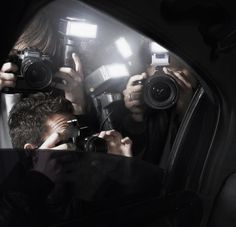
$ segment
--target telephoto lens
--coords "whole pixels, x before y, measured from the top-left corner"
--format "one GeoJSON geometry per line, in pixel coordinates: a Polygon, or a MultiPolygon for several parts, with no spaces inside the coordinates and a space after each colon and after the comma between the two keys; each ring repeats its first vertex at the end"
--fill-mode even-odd
{"type": "Polygon", "coordinates": [[[177,102],[179,94],[179,88],[177,83],[174,78],[170,77],[172,76],[167,75],[163,72],[158,71],[155,74],[144,81],[143,96],[143,100],[146,105],[147,106],[152,109],[158,110],[162,109],[166,109],[170,108],[177,102]]]}

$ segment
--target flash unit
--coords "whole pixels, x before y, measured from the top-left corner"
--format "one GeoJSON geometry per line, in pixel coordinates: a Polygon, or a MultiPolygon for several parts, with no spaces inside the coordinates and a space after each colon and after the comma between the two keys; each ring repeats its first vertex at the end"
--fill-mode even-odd
{"type": "Polygon", "coordinates": [[[124,78],[129,76],[129,72],[125,64],[114,63],[114,64],[107,65],[103,65],[97,69],[92,73],[85,78],[85,84],[86,92],[88,93],[92,93],[97,91],[100,90],[99,88],[103,87],[102,91],[106,91],[110,86],[112,84],[118,79],[124,78]]]}
{"type": "Polygon", "coordinates": [[[169,64],[169,51],[163,47],[159,44],[155,42],[151,42],[150,45],[150,49],[152,56],[152,61],[151,65],[156,66],[168,66],[169,64]]]}
{"type": "Polygon", "coordinates": [[[60,19],[59,30],[59,32],[63,34],[63,35],[81,38],[89,38],[93,39],[96,38],[97,34],[97,26],[96,24],[92,24],[85,20],[86,19],[81,19],[75,18],[68,17],[60,19]]]}
{"type": "Polygon", "coordinates": [[[127,41],[124,37],[121,37],[115,41],[116,46],[118,50],[122,56],[122,57],[126,59],[132,56],[133,54],[130,46],[127,41]]]}
{"type": "Polygon", "coordinates": [[[75,65],[73,60],[72,57],[72,53],[78,53],[86,50],[88,45],[90,42],[95,40],[97,33],[97,25],[89,23],[89,22],[84,19],[80,19],[76,18],[67,17],[65,18],[61,18],[59,22],[59,28],[58,32],[63,37],[61,38],[62,46],[64,46],[63,52],[63,61],[62,65],[65,67],[70,67],[75,69],[75,65]]]}

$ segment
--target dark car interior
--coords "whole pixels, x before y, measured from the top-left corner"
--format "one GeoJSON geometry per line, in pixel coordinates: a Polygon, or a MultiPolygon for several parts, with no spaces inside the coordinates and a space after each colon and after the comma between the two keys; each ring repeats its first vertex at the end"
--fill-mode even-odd
{"type": "MultiPolygon", "coordinates": [[[[234,59],[236,38],[235,34],[236,20],[234,10],[230,2],[194,0],[190,2],[183,0],[130,1],[79,0],[59,0],[55,1],[18,1],[14,9],[15,15],[10,18],[8,26],[1,15],[1,24],[6,35],[1,46],[0,61],[2,65],[25,27],[38,12],[45,11],[56,21],[58,34],[63,41],[62,60],[66,64],[72,50],[78,53],[83,67],[84,80],[83,87],[87,100],[91,105],[89,110],[93,114],[88,123],[95,127],[100,131],[114,129],[132,138],[132,157],[95,152],[91,151],[85,147],[78,152],[79,165],[77,196],[88,202],[84,206],[80,215],[49,226],[53,227],[82,226],[126,226],[201,227],[230,227],[236,225],[236,204],[235,206],[236,194],[235,115],[235,66],[234,59]],[[139,82],[146,89],[142,96],[149,121],[143,121],[142,127],[148,130],[139,137],[139,128],[132,128],[133,121],[124,117],[132,112],[125,103],[125,90],[131,76],[150,72],[146,69],[155,70],[154,75],[150,73],[148,82],[139,82]],[[69,24],[82,22],[90,24],[88,37],[78,34],[68,35],[69,24]],[[176,72],[154,77],[166,67],[171,70],[178,68],[176,72]],[[188,72],[186,79],[179,71],[188,72]],[[142,151],[146,149],[151,153],[145,156],[142,151]]],[[[8,177],[16,162],[25,160],[22,155],[26,151],[20,147],[13,148],[0,137],[0,180],[1,184],[8,177]]],[[[0,94],[1,101],[0,118],[4,115],[4,98],[19,93],[26,95],[35,92],[34,82],[30,81],[31,85],[22,84],[17,88],[2,90],[0,94]]],[[[5,133],[7,121],[2,126],[1,133],[5,133]]],[[[9,1],[6,6],[11,8],[9,1]]]]}

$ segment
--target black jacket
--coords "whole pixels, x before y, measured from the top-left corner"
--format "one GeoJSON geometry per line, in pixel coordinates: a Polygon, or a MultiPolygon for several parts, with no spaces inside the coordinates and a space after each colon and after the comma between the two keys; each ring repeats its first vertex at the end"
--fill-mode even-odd
{"type": "Polygon", "coordinates": [[[38,172],[28,170],[22,163],[17,163],[11,173],[2,184],[0,190],[0,227],[39,227],[52,226],[75,219],[83,221],[101,212],[115,210],[135,201],[139,201],[150,197],[154,195],[159,195],[161,189],[163,177],[163,171],[156,166],[135,158],[128,158],[120,156],[86,152],[78,152],[80,163],[78,173],[78,185],[63,184],[61,188],[54,184],[45,176],[38,172]]]}
{"type": "Polygon", "coordinates": [[[10,174],[7,178],[2,184],[0,190],[0,227],[14,227],[43,226],[44,218],[44,211],[43,207],[46,199],[53,188],[54,184],[47,177],[40,173],[35,171],[30,171],[26,170],[22,164],[17,163],[10,174]]]}

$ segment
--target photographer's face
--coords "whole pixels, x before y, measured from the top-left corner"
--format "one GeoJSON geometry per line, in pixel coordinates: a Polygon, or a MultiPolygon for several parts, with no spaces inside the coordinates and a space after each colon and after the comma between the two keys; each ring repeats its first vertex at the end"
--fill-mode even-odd
{"type": "Polygon", "coordinates": [[[70,150],[74,149],[74,148],[73,144],[67,143],[64,142],[67,141],[71,138],[72,133],[72,129],[70,125],[69,125],[67,121],[74,119],[74,115],[53,114],[46,121],[44,125],[44,132],[42,136],[42,141],[43,141],[41,145],[37,146],[37,144],[26,143],[24,146],[24,149],[33,149],[37,148],[42,149],[55,149],[62,150],[60,149],[66,150],[70,150]]]}

